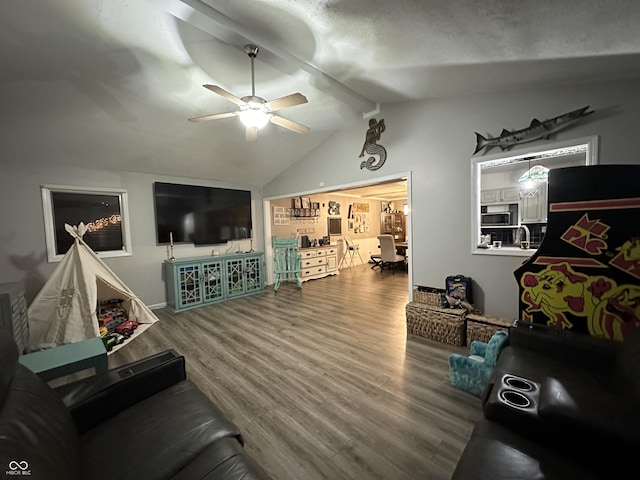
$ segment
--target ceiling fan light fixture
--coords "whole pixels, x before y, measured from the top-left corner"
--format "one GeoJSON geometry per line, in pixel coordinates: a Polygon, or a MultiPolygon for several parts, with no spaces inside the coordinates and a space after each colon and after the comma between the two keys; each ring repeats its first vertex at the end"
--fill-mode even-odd
{"type": "Polygon", "coordinates": [[[259,106],[253,106],[250,104],[245,107],[241,108],[239,115],[241,121],[246,127],[255,128],[261,128],[265,126],[269,121],[270,115],[266,112],[259,106]]]}
{"type": "Polygon", "coordinates": [[[245,51],[251,59],[251,95],[239,98],[217,85],[205,84],[204,87],[234,103],[240,108],[234,112],[201,116],[187,119],[192,122],[197,122],[225,118],[237,115],[246,129],[246,140],[256,140],[258,130],[262,128],[269,122],[294,132],[302,134],[308,133],[310,129],[305,126],[279,116],[275,112],[288,107],[307,103],[306,97],[298,92],[268,102],[263,98],[255,95],[254,61],[259,49],[254,45],[245,45],[245,51]]]}

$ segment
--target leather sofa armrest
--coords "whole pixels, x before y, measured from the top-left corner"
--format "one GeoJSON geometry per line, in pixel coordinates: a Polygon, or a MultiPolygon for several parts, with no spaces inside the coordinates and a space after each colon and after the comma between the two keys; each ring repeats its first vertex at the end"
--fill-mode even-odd
{"type": "Polygon", "coordinates": [[[602,449],[614,445],[619,454],[624,449],[628,449],[631,455],[635,455],[640,447],[640,415],[636,404],[629,403],[627,399],[613,392],[598,390],[581,385],[567,382],[562,382],[549,376],[541,387],[538,411],[540,418],[559,428],[565,428],[575,433],[577,437],[585,439],[591,444],[600,444],[602,449]]]}
{"type": "Polygon", "coordinates": [[[54,389],[61,397],[76,424],[78,431],[83,433],[136,403],[141,401],[177,383],[186,379],[185,358],[172,350],[168,350],[110,370],[106,373],[82,379],[75,382],[63,385],[54,389]]]}

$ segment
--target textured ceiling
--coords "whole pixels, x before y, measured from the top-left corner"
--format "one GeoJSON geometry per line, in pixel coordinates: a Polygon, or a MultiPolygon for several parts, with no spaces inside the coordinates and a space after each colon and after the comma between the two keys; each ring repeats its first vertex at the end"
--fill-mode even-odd
{"type": "Polygon", "coordinates": [[[137,0],[3,0],[0,4],[0,109],[2,162],[10,158],[25,162],[44,160],[68,165],[213,179],[262,186],[340,129],[361,124],[364,113],[374,111],[376,105],[423,98],[508,90],[582,81],[636,77],[640,72],[640,2],[628,0],[525,1],[387,0],[137,0]],[[235,110],[234,104],[200,86],[205,83],[217,84],[240,97],[251,93],[250,62],[242,47],[251,41],[262,48],[255,63],[256,94],[269,100],[295,92],[304,94],[310,103],[282,110],[282,116],[311,127],[311,134],[299,135],[270,124],[260,132],[257,142],[246,142],[237,117],[195,124],[187,122],[189,117],[235,110]]]}

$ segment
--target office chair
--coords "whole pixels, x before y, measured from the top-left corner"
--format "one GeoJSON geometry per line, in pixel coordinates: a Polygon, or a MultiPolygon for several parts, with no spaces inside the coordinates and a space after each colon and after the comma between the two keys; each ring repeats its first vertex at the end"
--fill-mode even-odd
{"type": "Polygon", "coordinates": [[[348,266],[355,266],[354,260],[356,255],[357,255],[364,269],[364,262],[360,254],[359,249],[359,245],[354,243],[349,236],[345,235],[344,238],[345,245],[345,249],[342,258],[340,262],[339,269],[346,260],[348,266]]]}
{"type": "Polygon", "coordinates": [[[379,235],[378,237],[381,251],[380,255],[371,255],[371,259],[375,264],[370,268],[380,267],[381,272],[385,269],[383,268],[392,269],[394,274],[396,266],[400,263],[404,264],[405,257],[396,253],[395,241],[392,235],[379,235]]]}

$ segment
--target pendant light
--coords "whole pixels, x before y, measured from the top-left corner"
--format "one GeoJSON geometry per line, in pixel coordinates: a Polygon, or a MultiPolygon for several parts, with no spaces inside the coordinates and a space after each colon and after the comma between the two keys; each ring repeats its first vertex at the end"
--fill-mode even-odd
{"type": "Polygon", "coordinates": [[[541,165],[535,165],[531,168],[531,160],[529,157],[529,169],[518,179],[520,198],[532,198],[540,195],[540,188],[548,179],[548,175],[549,169],[541,165]]]}

